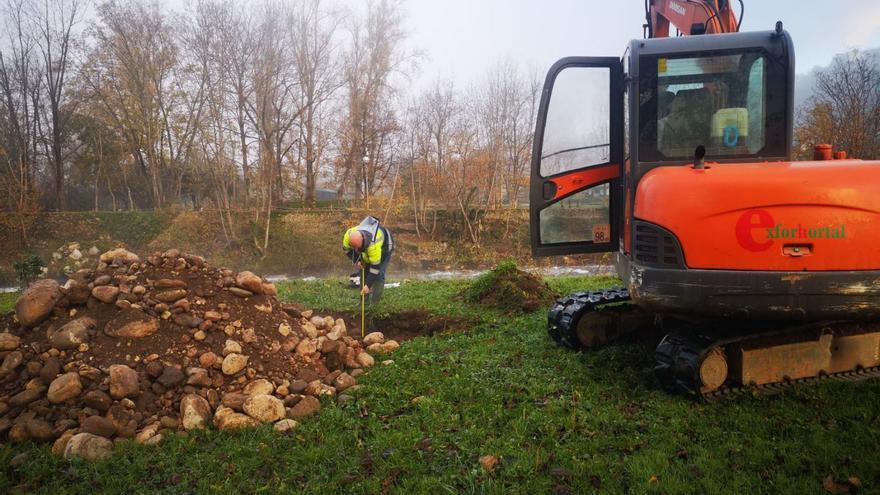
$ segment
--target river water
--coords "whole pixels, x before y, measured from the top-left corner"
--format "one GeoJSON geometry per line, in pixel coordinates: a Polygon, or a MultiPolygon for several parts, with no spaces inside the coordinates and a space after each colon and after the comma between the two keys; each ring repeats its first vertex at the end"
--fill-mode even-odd
{"type": "MultiPolygon", "coordinates": [[[[393,271],[387,275],[390,282],[386,287],[394,286],[393,283],[405,280],[434,280],[465,279],[474,278],[489,271],[487,270],[440,270],[436,271],[409,272],[405,271],[393,271]]],[[[609,265],[583,265],[580,266],[522,267],[526,271],[546,276],[615,276],[614,267],[609,265]]],[[[268,281],[273,282],[296,280],[307,281],[316,281],[331,277],[317,277],[313,276],[303,277],[279,274],[265,276],[268,281]]]]}

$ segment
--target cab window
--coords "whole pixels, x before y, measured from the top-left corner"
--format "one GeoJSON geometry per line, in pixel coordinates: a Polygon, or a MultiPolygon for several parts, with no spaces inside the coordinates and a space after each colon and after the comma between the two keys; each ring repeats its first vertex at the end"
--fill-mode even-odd
{"type": "Polygon", "coordinates": [[[761,52],[742,52],[738,53],[678,56],[673,57],[643,56],[640,61],[639,114],[639,149],[641,161],[657,161],[666,159],[687,160],[693,156],[695,148],[701,145],[705,147],[708,157],[726,158],[785,153],[777,147],[784,141],[785,125],[785,97],[781,94],[772,100],[767,97],[773,89],[768,76],[768,58],[761,52]]]}

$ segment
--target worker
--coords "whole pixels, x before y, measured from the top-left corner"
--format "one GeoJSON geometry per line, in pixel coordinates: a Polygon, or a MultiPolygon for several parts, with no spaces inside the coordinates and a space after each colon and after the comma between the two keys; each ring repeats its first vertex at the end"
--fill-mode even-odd
{"type": "Polygon", "coordinates": [[[381,225],[379,219],[373,216],[368,216],[356,227],[348,228],[343,237],[343,249],[348,257],[361,268],[362,277],[361,282],[361,294],[367,296],[368,301],[372,304],[377,303],[381,297],[384,288],[386,272],[391,259],[394,248],[393,238],[388,229],[381,225]]]}

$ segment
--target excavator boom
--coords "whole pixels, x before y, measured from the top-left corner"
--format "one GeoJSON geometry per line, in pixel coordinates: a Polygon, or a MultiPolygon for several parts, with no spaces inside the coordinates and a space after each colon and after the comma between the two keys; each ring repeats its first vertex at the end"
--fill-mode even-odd
{"type": "Polygon", "coordinates": [[[670,36],[670,27],[674,26],[680,34],[687,35],[728,33],[738,32],[744,10],[743,4],[740,0],[740,14],[739,18],[735,15],[729,0],[646,0],[646,22],[645,26],[647,38],[661,38],[670,36]]]}

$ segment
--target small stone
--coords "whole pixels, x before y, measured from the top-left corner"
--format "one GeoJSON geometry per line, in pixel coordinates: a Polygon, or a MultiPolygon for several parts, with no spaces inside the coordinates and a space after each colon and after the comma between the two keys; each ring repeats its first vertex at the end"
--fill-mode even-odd
{"type": "Polygon", "coordinates": [[[163,441],[164,439],[164,435],[160,433],[154,435],[143,442],[145,446],[146,445],[150,445],[152,446],[157,445],[163,441]]]}
{"type": "Polygon", "coordinates": [[[226,407],[233,409],[237,411],[241,411],[244,403],[249,396],[243,393],[235,392],[230,392],[223,395],[221,402],[226,407]]]}
{"type": "Polygon", "coordinates": [[[320,411],[321,407],[320,401],[316,398],[311,396],[304,396],[290,411],[289,416],[293,418],[301,418],[310,416],[320,411]]]}
{"type": "Polygon", "coordinates": [[[54,347],[63,350],[75,349],[88,341],[90,332],[95,329],[97,323],[93,318],[87,317],[82,317],[72,320],[63,326],[49,337],[50,344],[54,347]]]}
{"type": "Polygon", "coordinates": [[[108,304],[112,304],[116,299],[120,291],[118,287],[106,285],[102,286],[97,286],[92,289],[92,296],[104,303],[108,304]]]}
{"type": "Polygon", "coordinates": [[[261,279],[253,273],[249,271],[242,271],[237,274],[235,278],[235,284],[239,287],[248,291],[254,294],[263,294],[263,284],[261,279]]]}
{"type": "Polygon", "coordinates": [[[498,462],[498,458],[493,455],[484,455],[479,458],[479,462],[483,469],[487,472],[492,472],[495,468],[498,462]]]}
{"type": "Polygon", "coordinates": [[[112,337],[135,338],[145,337],[151,335],[157,331],[159,327],[159,321],[155,318],[139,310],[133,308],[126,310],[122,310],[110,321],[106,325],[104,329],[104,333],[112,337]]]}
{"type": "Polygon", "coordinates": [[[291,332],[291,328],[289,324],[285,323],[281,323],[278,328],[278,332],[283,336],[289,336],[291,332]]]}
{"type": "Polygon", "coordinates": [[[93,390],[86,393],[83,397],[83,404],[99,411],[106,411],[112,404],[112,398],[106,393],[99,390],[93,390]]]}
{"type": "Polygon", "coordinates": [[[98,286],[104,286],[109,285],[112,281],[113,280],[111,276],[104,274],[106,275],[101,275],[95,278],[93,282],[93,285],[97,287],[98,286]]]}
{"type": "Polygon", "coordinates": [[[374,358],[366,352],[362,352],[357,355],[356,360],[358,364],[365,368],[373,366],[375,362],[374,358]]]}
{"type": "Polygon", "coordinates": [[[248,415],[236,412],[230,408],[221,406],[215,411],[213,421],[214,425],[221,430],[227,430],[258,426],[260,423],[249,416],[248,415]]]}
{"type": "Polygon", "coordinates": [[[271,395],[263,394],[251,395],[243,404],[243,409],[246,414],[255,419],[262,422],[274,422],[284,418],[286,413],[283,402],[279,399],[271,395]]]}
{"type": "Polygon", "coordinates": [[[307,381],[300,379],[293,381],[289,386],[289,392],[296,394],[300,394],[305,391],[309,384],[307,381]]]}
{"type": "Polygon", "coordinates": [[[172,289],[156,293],[153,297],[157,300],[166,303],[172,303],[186,296],[187,292],[185,289],[172,289]]]}
{"type": "Polygon", "coordinates": [[[238,297],[243,298],[248,298],[254,295],[253,293],[247,290],[236,287],[229,287],[229,292],[238,297]]]}
{"type": "Polygon", "coordinates": [[[227,355],[222,362],[222,372],[227,375],[233,375],[239,372],[246,367],[249,357],[241,354],[233,353],[227,355]]]}
{"type": "Polygon", "coordinates": [[[117,248],[101,254],[99,261],[110,264],[109,263],[120,261],[125,264],[135,263],[140,261],[139,257],[135,254],[123,248],[117,248]]]}
{"type": "Polygon", "coordinates": [[[74,432],[71,430],[67,430],[54,442],[51,450],[53,454],[59,456],[63,455],[68,442],[74,436],[74,432]]]}
{"type": "Polygon", "coordinates": [[[0,351],[7,351],[14,350],[18,348],[20,344],[20,338],[17,336],[7,332],[2,332],[4,333],[0,333],[0,351]]]}
{"type": "Polygon", "coordinates": [[[146,374],[153,378],[157,378],[161,375],[164,370],[165,366],[163,362],[156,360],[154,360],[147,363],[145,367],[146,374]]]}
{"type": "Polygon", "coordinates": [[[111,365],[109,369],[109,376],[110,374],[109,385],[110,395],[115,399],[120,399],[137,395],[139,391],[139,382],[137,373],[132,369],[125,365],[111,365]]]}
{"type": "Polygon", "coordinates": [[[302,356],[310,356],[316,352],[317,348],[316,341],[312,339],[303,339],[296,348],[296,353],[302,356]]]}
{"type": "Polygon", "coordinates": [[[370,353],[375,354],[384,354],[385,352],[384,344],[382,343],[374,343],[369,345],[368,345],[365,350],[370,353]]]}
{"type": "Polygon", "coordinates": [[[183,289],[187,288],[187,284],[185,281],[178,279],[170,279],[164,278],[155,281],[153,285],[156,289],[162,290],[169,289],[183,289]]]}
{"type": "Polygon", "coordinates": [[[57,357],[49,357],[40,371],[40,377],[43,382],[48,385],[57,377],[61,370],[61,366],[59,361],[57,357]]]}
{"type": "Polygon", "coordinates": [[[269,381],[265,379],[258,379],[253,381],[252,381],[245,386],[243,392],[247,395],[268,395],[273,393],[275,389],[274,385],[269,381]]]}
{"type": "Polygon", "coordinates": [[[93,460],[104,459],[112,456],[113,448],[113,442],[105,438],[89,433],[78,433],[70,438],[65,447],[64,452],[65,459],[71,459],[76,457],[88,460],[93,460]]]}
{"type": "Polygon", "coordinates": [[[23,354],[19,351],[14,351],[7,354],[0,365],[0,378],[4,377],[9,374],[15,371],[21,364],[23,360],[23,354]]]}
{"type": "Polygon", "coordinates": [[[109,420],[101,416],[90,416],[81,423],[81,431],[107,438],[111,438],[116,432],[115,425],[109,420]]]}
{"type": "Polygon", "coordinates": [[[380,344],[384,343],[385,338],[383,333],[379,332],[371,332],[364,337],[363,340],[364,345],[368,346],[374,344],[378,343],[380,344]]]}
{"type": "Polygon", "coordinates": [[[356,380],[347,373],[343,372],[336,377],[333,381],[333,385],[338,392],[344,391],[352,386],[356,385],[356,380]]]}
{"type": "Polygon", "coordinates": [[[276,432],[283,433],[287,433],[295,429],[299,424],[298,422],[292,419],[282,419],[274,424],[273,428],[276,432]]]}
{"type": "Polygon", "coordinates": [[[188,394],[181,399],[180,412],[181,420],[184,430],[201,429],[211,422],[211,408],[207,400],[195,394],[188,394]]]}
{"type": "Polygon", "coordinates": [[[242,347],[238,342],[234,340],[229,339],[225,342],[223,352],[221,353],[225,356],[235,353],[239,354],[242,353],[242,347]]]}
{"type": "Polygon", "coordinates": [[[50,385],[48,390],[47,397],[50,402],[56,404],[65,402],[78,396],[82,391],[82,385],[80,379],[79,374],[75,372],[70,372],[62,375],[53,380],[50,385]]]}
{"type": "Polygon", "coordinates": [[[135,437],[135,442],[142,444],[158,433],[160,427],[160,423],[151,423],[138,432],[135,437]]]}
{"type": "Polygon", "coordinates": [[[202,367],[208,368],[214,365],[217,361],[217,356],[213,352],[207,351],[209,352],[202,353],[199,357],[199,362],[202,367]]]}
{"type": "Polygon", "coordinates": [[[29,437],[34,440],[45,442],[55,439],[54,427],[49,423],[40,419],[33,418],[26,421],[24,424],[25,429],[29,437]]]}
{"type": "Polygon", "coordinates": [[[193,334],[193,338],[197,341],[201,341],[205,340],[206,336],[205,332],[201,330],[199,330],[193,334]]]}
{"type": "Polygon", "coordinates": [[[167,389],[174,387],[181,383],[185,379],[185,375],[181,370],[174,366],[166,366],[163,371],[156,381],[163,385],[167,389]]]}

